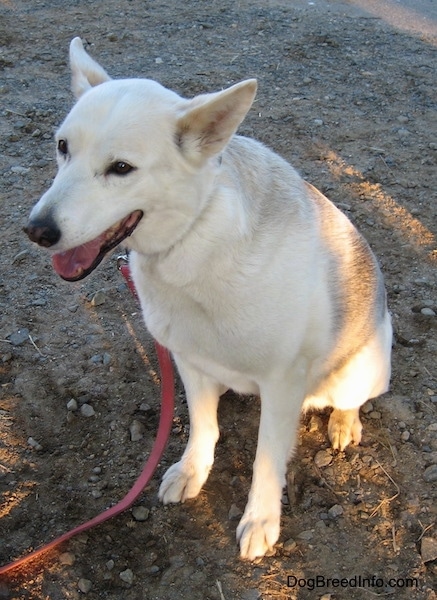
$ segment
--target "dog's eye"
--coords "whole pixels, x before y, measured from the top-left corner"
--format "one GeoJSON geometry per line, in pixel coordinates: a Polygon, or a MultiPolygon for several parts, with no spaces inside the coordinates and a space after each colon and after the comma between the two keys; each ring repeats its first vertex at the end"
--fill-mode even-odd
{"type": "Polygon", "coordinates": [[[65,155],[69,154],[68,153],[68,144],[66,140],[62,139],[61,138],[58,142],[57,148],[60,154],[65,155]]]}
{"type": "Polygon", "coordinates": [[[108,174],[125,175],[126,175],[133,170],[134,170],[134,167],[128,163],[123,161],[116,161],[110,166],[107,172],[108,174]]]}

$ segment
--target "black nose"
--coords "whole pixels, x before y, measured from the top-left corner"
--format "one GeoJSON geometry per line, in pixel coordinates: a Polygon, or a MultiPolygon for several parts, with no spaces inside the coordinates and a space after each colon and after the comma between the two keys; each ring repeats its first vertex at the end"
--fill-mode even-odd
{"type": "Polygon", "coordinates": [[[31,241],[35,242],[39,245],[45,247],[50,247],[56,244],[59,240],[61,236],[61,232],[54,222],[50,219],[29,221],[28,225],[22,229],[27,234],[31,241]]]}

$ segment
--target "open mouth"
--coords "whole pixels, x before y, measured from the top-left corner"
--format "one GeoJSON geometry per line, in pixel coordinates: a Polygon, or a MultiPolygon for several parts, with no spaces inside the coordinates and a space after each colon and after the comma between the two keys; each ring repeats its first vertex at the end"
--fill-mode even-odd
{"type": "Polygon", "coordinates": [[[80,246],[71,249],[67,251],[54,254],[52,258],[53,269],[65,280],[71,282],[81,280],[91,273],[100,263],[106,254],[134,232],[143,215],[143,211],[137,210],[111,227],[96,238],[80,246]]]}

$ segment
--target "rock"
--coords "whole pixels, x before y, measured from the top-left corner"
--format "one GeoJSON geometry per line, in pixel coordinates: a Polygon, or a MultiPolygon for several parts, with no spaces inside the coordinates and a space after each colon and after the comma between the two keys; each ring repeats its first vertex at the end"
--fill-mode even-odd
{"type": "Polygon", "coordinates": [[[235,504],[232,504],[228,514],[228,519],[231,520],[235,520],[240,519],[243,513],[241,509],[235,504]]]}
{"type": "Polygon", "coordinates": [[[21,175],[25,175],[29,173],[30,171],[30,169],[29,168],[17,165],[18,166],[14,166],[10,169],[12,173],[21,175]]]}
{"type": "Polygon", "coordinates": [[[283,545],[283,552],[287,555],[288,555],[295,551],[297,547],[297,544],[295,540],[290,538],[291,539],[286,540],[283,545]]]}
{"type": "Polygon", "coordinates": [[[102,357],[102,361],[105,366],[107,366],[111,364],[112,360],[112,358],[110,354],[106,352],[105,352],[102,357]]]}
{"type": "Polygon", "coordinates": [[[133,420],[131,424],[129,429],[130,433],[131,441],[135,442],[140,440],[143,438],[144,428],[143,424],[139,421],[137,420],[133,420]]]}
{"type": "Polygon", "coordinates": [[[312,539],[314,536],[314,531],[312,530],[305,530],[298,534],[298,536],[297,536],[299,539],[308,541],[312,539]]]}
{"type": "Polygon", "coordinates": [[[103,305],[106,301],[106,295],[104,291],[105,290],[98,290],[94,295],[91,300],[91,305],[94,306],[98,306],[103,305]]]}
{"type": "Polygon", "coordinates": [[[332,454],[327,450],[321,450],[316,453],[316,454],[314,458],[314,462],[318,468],[328,466],[332,461],[332,454]]]}
{"type": "Polygon", "coordinates": [[[84,403],[81,407],[80,411],[82,415],[83,416],[88,418],[94,416],[95,414],[94,408],[90,405],[86,403],[84,403]]]}
{"type": "Polygon", "coordinates": [[[424,563],[436,560],[437,558],[437,538],[427,536],[422,538],[421,543],[421,556],[424,563]]]}
{"type": "Polygon", "coordinates": [[[78,587],[81,592],[85,594],[86,594],[90,591],[92,587],[92,582],[89,580],[84,578],[80,578],[78,582],[78,587]]]}
{"type": "Polygon", "coordinates": [[[150,511],[147,507],[141,506],[137,506],[132,509],[132,514],[135,520],[140,522],[145,521],[149,518],[150,511]]]}
{"type": "Polygon", "coordinates": [[[21,345],[25,342],[28,341],[30,332],[27,328],[22,328],[7,337],[12,344],[12,345],[17,346],[21,345]]]}
{"type": "Polygon", "coordinates": [[[31,446],[34,450],[39,451],[43,449],[42,445],[37,442],[33,437],[29,437],[27,441],[28,445],[31,446]]]}
{"type": "Polygon", "coordinates": [[[61,554],[60,553],[59,560],[60,564],[67,566],[72,566],[75,562],[75,556],[73,553],[69,552],[65,552],[61,554]]]}
{"type": "Polygon", "coordinates": [[[338,517],[343,514],[344,511],[342,506],[337,504],[335,504],[328,510],[328,514],[330,518],[334,519],[338,517]]]}
{"type": "Polygon", "coordinates": [[[407,430],[406,430],[402,432],[401,436],[401,440],[404,441],[404,442],[409,440],[410,438],[410,432],[407,430]]]}
{"type": "Polygon", "coordinates": [[[426,482],[430,483],[435,482],[437,481],[437,464],[433,464],[425,469],[423,476],[423,478],[426,482]]]}
{"type": "Polygon", "coordinates": [[[309,427],[309,431],[310,433],[318,431],[321,431],[323,428],[323,423],[321,418],[317,415],[312,415],[310,420],[309,427]]]}
{"type": "Polygon", "coordinates": [[[436,315],[435,311],[428,307],[425,307],[420,310],[421,314],[425,316],[435,317],[436,315]]]}
{"type": "Polygon", "coordinates": [[[73,398],[69,400],[67,404],[67,410],[70,411],[74,412],[75,411],[78,409],[78,404],[76,400],[76,399],[73,398]]]}
{"type": "Polygon", "coordinates": [[[127,568],[129,569],[123,570],[125,571],[120,572],[119,576],[122,581],[126,583],[130,586],[133,583],[134,579],[134,575],[131,569],[127,568]]]}
{"type": "Polygon", "coordinates": [[[374,409],[373,404],[369,401],[367,401],[361,408],[361,410],[363,414],[367,414],[373,411],[374,409]]]}

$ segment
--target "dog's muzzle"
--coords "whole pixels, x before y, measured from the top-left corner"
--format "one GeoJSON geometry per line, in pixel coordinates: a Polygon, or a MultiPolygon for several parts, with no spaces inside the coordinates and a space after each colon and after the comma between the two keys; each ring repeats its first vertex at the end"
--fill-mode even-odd
{"type": "Polygon", "coordinates": [[[45,219],[43,220],[36,220],[34,221],[30,220],[28,224],[23,229],[31,241],[35,242],[40,246],[48,248],[56,244],[61,239],[61,232],[55,223],[50,219],[45,219]]]}

